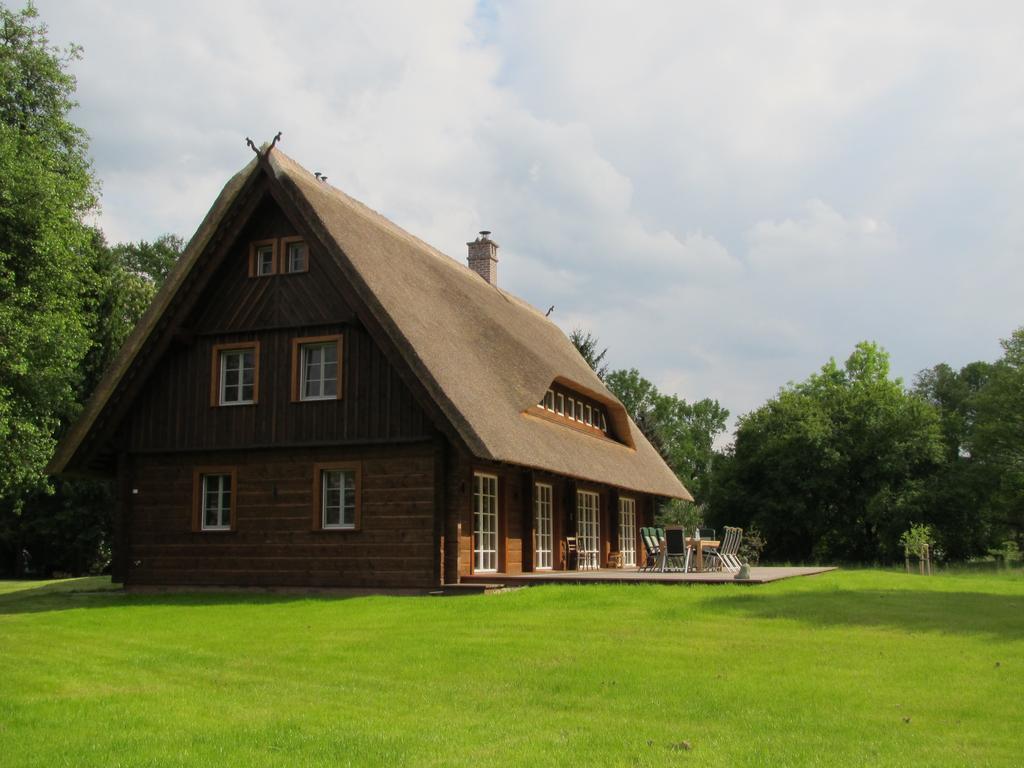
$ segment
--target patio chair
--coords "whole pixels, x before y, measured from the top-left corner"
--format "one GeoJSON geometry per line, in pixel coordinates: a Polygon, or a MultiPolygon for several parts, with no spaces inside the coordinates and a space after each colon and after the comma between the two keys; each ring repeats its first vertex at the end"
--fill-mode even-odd
{"type": "Polygon", "coordinates": [[[644,564],[638,569],[642,571],[653,570],[657,565],[660,552],[660,544],[652,533],[653,529],[649,527],[641,527],[640,532],[642,541],[645,551],[645,557],[644,564]]]}
{"type": "Polygon", "coordinates": [[[680,528],[671,528],[666,531],[666,546],[665,567],[668,568],[670,563],[676,564],[674,569],[678,569],[680,559],[682,562],[682,566],[681,570],[685,573],[689,570],[690,561],[693,550],[691,546],[687,544],[684,531],[680,528]]]}
{"type": "Polygon", "coordinates": [[[576,537],[572,536],[566,536],[566,565],[568,570],[580,570],[580,564],[579,553],[577,547],[576,537]]]}
{"type": "Polygon", "coordinates": [[[738,572],[742,565],[738,553],[743,537],[743,529],[739,528],[733,528],[733,540],[729,551],[725,555],[727,562],[738,572]]]}
{"type": "Polygon", "coordinates": [[[715,535],[716,531],[714,528],[698,528],[699,539],[715,540],[716,536],[715,535]]]}
{"type": "Polygon", "coordinates": [[[738,572],[740,567],[736,554],[741,536],[741,529],[725,526],[719,547],[705,549],[703,553],[705,558],[705,570],[725,570],[731,572],[738,572]]]}

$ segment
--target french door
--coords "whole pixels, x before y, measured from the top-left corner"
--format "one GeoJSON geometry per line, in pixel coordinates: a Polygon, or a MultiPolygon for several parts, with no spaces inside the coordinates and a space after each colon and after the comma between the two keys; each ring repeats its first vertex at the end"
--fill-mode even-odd
{"type": "Polygon", "coordinates": [[[636,503],[634,499],[619,497],[619,545],[623,566],[636,566],[636,503]]]}
{"type": "Polygon", "coordinates": [[[599,495],[593,492],[585,491],[577,491],[577,542],[580,564],[584,568],[600,568],[600,514],[599,495]]]}
{"type": "Polygon", "coordinates": [[[474,572],[496,572],[498,567],[498,479],[495,475],[474,474],[473,506],[474,510],[474,572]]]}
{"type": "Polygon", "coordinates": [[[535,569],[551,569],[553,558],[553,538],[552,529],[553,523],[552,500],[552,485],[536,483],[534,495],[535,533],[535,569]]]}

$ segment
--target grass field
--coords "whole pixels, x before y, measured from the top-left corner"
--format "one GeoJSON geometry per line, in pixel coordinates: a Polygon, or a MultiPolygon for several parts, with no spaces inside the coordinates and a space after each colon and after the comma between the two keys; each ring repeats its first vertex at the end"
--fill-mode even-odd
{"type": "Polygon", "coordinates": [[[402,765],[453,766],[699,766],[1012,766],[1024,763],[1024,583],[1020,576],[944,575],[927,578],[876,571],[842,571],[761,586],[549,586],[483,596],[326,598],[264,595],[126,595],[117,591],[89,595],[68,590],[105,586],[100,579],[41,584],[0,582],[0,766],[270,766],[402,765]]]}

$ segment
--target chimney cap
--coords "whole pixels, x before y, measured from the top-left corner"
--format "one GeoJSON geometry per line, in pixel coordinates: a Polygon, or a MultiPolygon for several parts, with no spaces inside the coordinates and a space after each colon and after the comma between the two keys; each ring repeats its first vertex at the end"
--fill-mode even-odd
{"type": "Polygon", "coordinates": [[[479,235],[484,239],[488,239],[491,232],[490,230],[481,230],[480,232],[479,230],[479,235]]]}

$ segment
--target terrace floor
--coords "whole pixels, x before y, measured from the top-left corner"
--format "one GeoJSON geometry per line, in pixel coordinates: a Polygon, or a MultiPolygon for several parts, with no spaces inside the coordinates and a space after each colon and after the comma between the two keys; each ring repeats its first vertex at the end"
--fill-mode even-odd
{"type": "Polygon", "coordinates": [[[460,577],[460,583],[485,586],[522,586],[551,583],[654,583],[661,584],[722,583],[761,584],[799,576],[807,576],[833,571],[834,567],[766,567],[751,567],[749,580],[736,581],[733,573],[723,572],[660,572],[638,571],[629,568],[619,569],[602,569],[583,571],[541,571],[516,574],[486,573],[460,577]]]}

